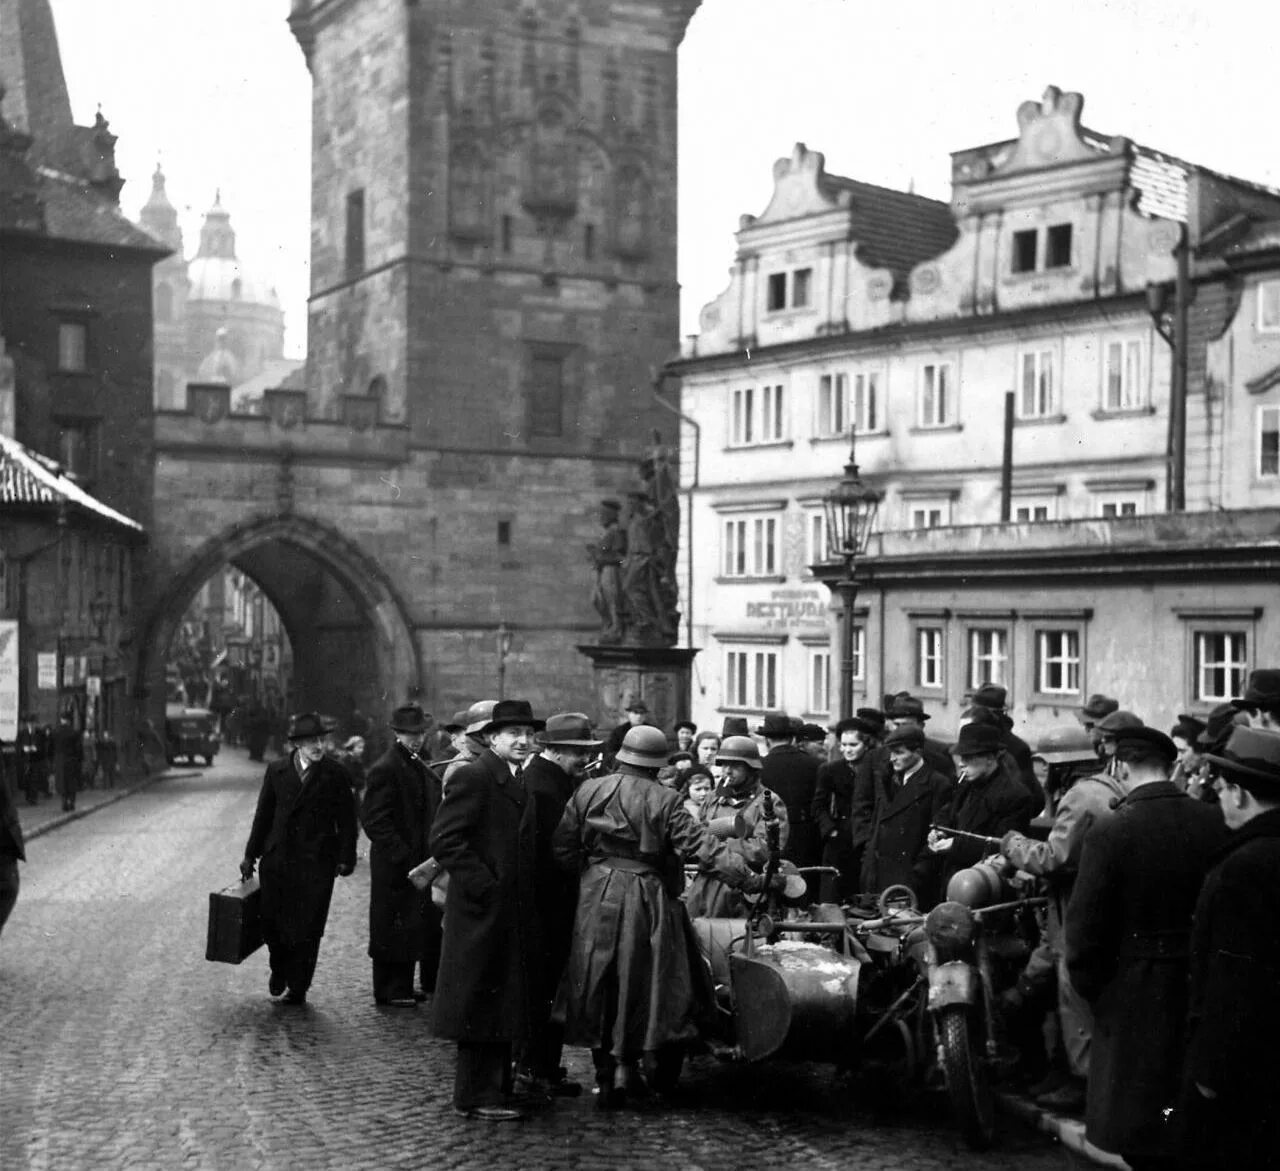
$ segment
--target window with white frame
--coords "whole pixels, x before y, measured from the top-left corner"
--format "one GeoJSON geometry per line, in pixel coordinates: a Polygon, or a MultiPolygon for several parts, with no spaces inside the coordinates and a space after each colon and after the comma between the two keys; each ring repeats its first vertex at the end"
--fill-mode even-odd
{"type": "Polygon", "coordinates": [[[731,447],[776,442],[784,438],[786,433],[785,400],[785,388],[781,383],[753,388],[738,388],[731,391],[729,401],[729,439],[731,447]]]}
{"type": "Polygon", "coordinates": [[[59,322],[57,339],[58,343],[57,364],[58,370],[66,372],[82,372],[87,369],[88,359],[88,326],[84,321],[74,320],[64,320],[59,322]]]}
{"type": "Polygon", "coordinates": [[[987,627],[969,629],[969,654],[968,687],[975,690],[986,683],[1007,685],[1009,636],[1007,628],[987,627]]]}
{"type": "Polygon", "coordinates": [[[847,429],[848,389],[847,374],[822,374],[819,379],[817,406],[816,435],[826,437],[844,435],[847,429]]]}
{"type": "Polygon", "coordinates": [[[1111,493],[1097,497],[1098,516],[1107,519],[1113,519],[1140,515],[1142,502],[1139,495],[1133,494],[1111,493]]]}
{"type": "Polygon", "coordinates": [[[826,519],[825,512],[819,510],[806,513],[806,565],[814,565],[821,564],[829,560],[827,541],[826,519]]]}
{"type": "Polygon", "coordinates": [[[802,268],[786,272],[775,272],[768,276],[766,286],[766,311],[773,312],[807,307],[810,303],[812,280],[812,268],[802,268]]]}
{"type": "Polygon", "coordinates": [[[1036,632],[1036,691],[1046,695],[1074,695],[1080,692],[1081,666],[1081,635],[1079,629],[1041,629],[1036,632]]]}
{"type": "Polygon", "coordinates": [[[759,442],[764,443],[781,441],[786,435],[785,418],[785,393],[783,384],[761,386],[760,395],[759,442]]]}
{"type": "Polygon", "coordinates": [[[882,429],[881,371],[859,371],[853,375],[852,389],[851,415],[854,428],[859,432],[870,433],[882,429]]]}
{"type": "Polygon", "coordinates": [[[1258,286],[1258,312],[1257,321],[1259,332],[1280,332],[1280,279],[1261,282],[1258,286]]]}
{"type": "Polygon", "coordinates": [[[1012,503],[1012,520],[1019,523],[1050,521],[1056,519],[1057,505],[1057,496],[1029,496],[1015,497],[1012,503]]]}
{"type": "Polygon", "coordinates": [[[726,577],[772,576],[780,573],[779,528],[779,514],[754,516],[736,514],[725,518],[722,523],[722,574],[726,577]]]}
{"type": "Polygon", "coordinates": [[[865,681],[865,627],[856,624],[853,629],[852,664],[852,676],[855,682],[860,681],[865,681]]]}
{"type": "Polygon", "coordinates": [[[728,707],[766,709],[776,709],[780,707],[778,683],[779,679],[777,650],[748,646],[726,648],[724,702],[728,707]]]}
{"type": "Polygon", "coordinates": [[[904,503],[908,522],[906,527],[916,529],[925,529],[950,525],[951,502],[949,498],[909,500],[904,503]]]}
{"type": "Polygon", "coordinates": [[[1143,374],[1145,344],[1139,340],[1116,340],[1107,342],[1104,348],[1104,365],[1102,395],[1102,409],[1106,411],[1139,410],[1147,405],[1146,383],[1143,374]]]}
{"type": "Polygon", "coordinates": [[[1221,703],[1243,694],[1248,667],[1246,632],[1238,630],[1195,630],[1193,634],[1194,656],[1194,696],[1196,701],[1206,703],[1221,703]]]}
{"type": "Polygon", "coordinates": [[[755,413],[755,388],[740,388],[730,391],[730,443],[734,445],[744,445],[756,442],[755,413]]]}
{"type": "Polygon", "coordinates": [[[808,688],[806,711],[815,714],[826,714],[830,712],[830,676],[831,656],[829,648],[810,648],[809,653],[808,688]]]}
{"type": "Polygon", "coordinates": [[[918,687],[941,688],[943,684],[944,659],[943,654],[943,630],[939,627],[921,626],[916,629],[917,656],[917,667],[916,680],[918,687]]]}
{"type": "Polygon", "coordinates": [[[1035,350],[1021,353],[1018,360],[1018,392],[1016,398],[1018,416],[1023,419],[1033,419],[1049,417],[1056,412],[1053,350],[1035,350]]]}
{"type": "Polygon", "coordinates": [[[920,369],[919,386],[918,421],[923,428],[950,426],[955,419],[955,396],[953,366],[950,362],[924,363],[920,369]]]}
{"type": "Polygon", "coordinates": [[[1257,412],[1258,428],[1258,447],[1257,468],[1259,477],[1274,477],[1280,475],[1280,407],[1260,407],[1257,412]]]}

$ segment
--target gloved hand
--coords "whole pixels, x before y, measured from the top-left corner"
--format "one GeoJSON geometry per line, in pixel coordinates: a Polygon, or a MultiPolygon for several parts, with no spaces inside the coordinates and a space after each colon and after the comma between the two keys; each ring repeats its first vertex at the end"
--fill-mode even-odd
{"type": "Polygon", "coordinates": [[[239,865],[239,870],[242,880],[247,882],[253,876],[255,868],[254,860],[246,855],[241,861],[239,865]]]}
{"type": "Polygon", "coordinates": [[[336,874],[340,877],[346,877],[351,875],[355,868],[355,863],[340,863],[336,868],[336,874]]]}

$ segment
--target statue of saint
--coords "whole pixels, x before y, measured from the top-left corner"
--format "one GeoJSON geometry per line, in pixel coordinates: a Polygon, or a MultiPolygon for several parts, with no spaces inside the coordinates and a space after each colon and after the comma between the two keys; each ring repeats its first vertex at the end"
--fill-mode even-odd
{"type": "Polygon", "coordinates": [[[619,524],[620,506],[618,501],[607,499],[601,502],[599,515],[602,531],[598,539],[586,547],[595,571],[592,601],[601,621],[601,643],[615,644],[623,641],[625,629],[624,624],[622,578],[622,565],[627,551],[627,537],[619,524]]]}

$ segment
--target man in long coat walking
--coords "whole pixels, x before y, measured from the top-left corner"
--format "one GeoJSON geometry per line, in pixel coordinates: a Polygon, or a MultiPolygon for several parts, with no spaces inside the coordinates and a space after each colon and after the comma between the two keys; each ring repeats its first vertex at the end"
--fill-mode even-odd
{"type": "MultiPolygon", "coordinates": [[[[795,744],[795,729],[787,716],[780,713],[769,713],[756,730],[765,739],[768,749],[761,766],[761,783],[780,797],[787,808],[789,828],[788,842],[782,856],[800,867],[812,867],[820,865],[822,845],[813,811],[813,802],[820,762],[795,744]]],[[[808,876],[809,897],[816,901],[819,885],[816,876],[808,876]]]]}
{"type": "Polygon", "coordinates": [[[434,992],[441,944],[441,917],[428,892],[419,889],[409,879],[408,872],[429,858],[429,833],[442,798],[440,780],[420,756],[430,725],[429,717],[417,703],[397,707],[388,722],[396,740],[368,770],[360,820],[370,841],[370,943],[375,1003],[397,1007],[415,1006],[414,970],[420,970],[420,998],[434,992]]]}
{"type": "Polygon", "coordinates": [[[1280,1105],[1275,1088],[1280,1079],[1280,857],[1280,732],[1262,728],[1236,727],[1221,754],[1206,757],[1215,771],[1220,811],[1232,833],[1216,857],[1196,903],[1191,941],[1191,1004],[1182,1101],[1185,1120],[1183,1163],[1200,1171],[1264,1166],[1280,1154],[1280,1105]]]}
{"type": "Polygon", "coordinates": [[[324,754],[325,731],[319,716],[313,712],[292,716],[286,734],[292,750],[267,766],[240,871],[247,881],[260,858],[262,929],[270,960],[269,992],[275,997],[285,993],[286,1004],[302,1005],[312,982],[330,905],[335,876],[348,877],[356,866],[357,818],[347,772],[324,754]]]}
{"type": "Polygon", "coordinates": [[[1113,817],[1094,827],[1085,839],[1076,883],[1067,909],[1065,928],[1066,961],[1071,983],[1094,1011],[1094,1029],[1086,1105],[1086,1136],[1096,1147],[1119,1154],[1134,1168],[1171,1166],[1174,1152],[1165,1114],[1177,1098],[1188,1002],[1189,949],[1192,912],[1212,856],[1227,836],[1218,811],[1185,795],[1167,779],[1178,753],[1170,738],[1157,729],[1141,726],[1119,730],[1116,739],[1117,778],[1127,795],[1113,817]]]}
{"type": "Polygon", "coordinates": [[[526,1042],[530,1022],[531,970],[540,948],[535,898],[536,824],[522,769],[534,748],[533,735],[544,727],[526,700],[497,701],[488,722],[476,730],[489,744],[474,762],[462,765],[451,776],[431,833],[431,852],[450,876],[444,915],[444,938],[434,1006],[433,1030],[437,1037],[458,1043],[453,1108],[464,1117],[506,1122],[522,1117],[511,1096],[513,1044],[526,1042]]]}

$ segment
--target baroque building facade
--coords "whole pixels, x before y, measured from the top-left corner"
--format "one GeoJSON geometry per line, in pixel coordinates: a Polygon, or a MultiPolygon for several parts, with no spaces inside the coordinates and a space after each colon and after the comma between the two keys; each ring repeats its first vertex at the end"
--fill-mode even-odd
{"type": "Polygon", "coordinates": [[[1033,730],[1064,721],[1094,690],[1107,692],[1159,723],[1234,695],[1250,665],[1273,662],[1280,647],[1280,620],[1270,583],[1280,550],[1267,525],[1280,501],[1276,357],[1275,241],[1265,227],[1280,215],[1280,194],[1083,126],[1081,96],[1053,89],[1018,108],[1016,138],[954,153],[949,206],[826,174],[821,155],[801,146],[776,165],[774,198],[759,217],[743,217],[729,289],[702,310],[699,332],[669,371],[682,379],[682,450],[685,481],[693,643],[706,648],[696,664],[695,720],[781,708],[825,721],[842,708],[831,592],[843,569],[829,559],[821,508],[855,439],[862,476],[884,494],[877,532],[857,571],[853,667],[855,705],[907,688],[953,725],[972,690],[989,679],[1009,687],[1017,718],[1033,730]]]}

